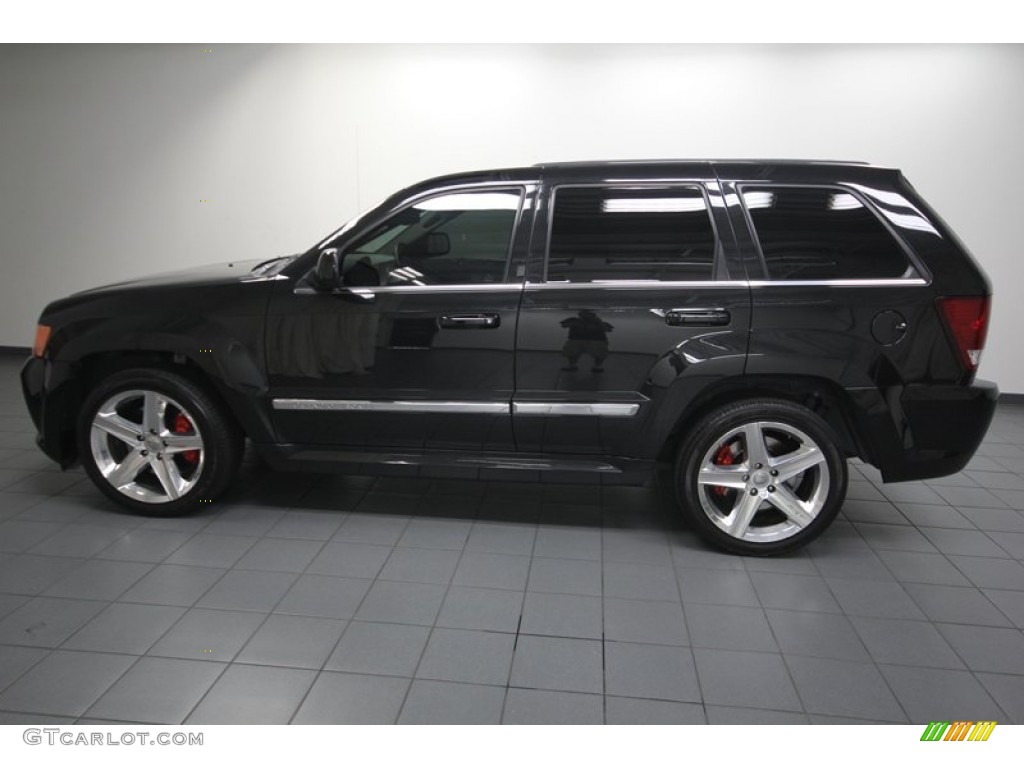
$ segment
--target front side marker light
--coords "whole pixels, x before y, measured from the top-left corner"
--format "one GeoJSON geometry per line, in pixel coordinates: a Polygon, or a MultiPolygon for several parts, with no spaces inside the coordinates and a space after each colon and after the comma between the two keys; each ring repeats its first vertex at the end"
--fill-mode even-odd
{"type": "Polygon", "coordinates": [[[32,352],[33,356],[39,358],[44,356],[51,334],[52,329],[50,326],[39,324],[36,329],[35,337],[32,352]]]}

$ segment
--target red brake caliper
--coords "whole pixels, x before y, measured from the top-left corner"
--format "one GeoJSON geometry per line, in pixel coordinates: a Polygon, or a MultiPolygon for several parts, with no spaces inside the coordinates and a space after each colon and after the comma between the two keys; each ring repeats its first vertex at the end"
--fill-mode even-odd
{"type": "MultiPolygon", "coordinates": [[[[721,446],[715,455],[713,460],[715,465],[720,466],[729,466],[734,464],[735,458],[729,445],[726,444],[721,446]]],[[[729,489],[724,486],[713,486],[712,490],[714,494],[720,497],[724,496],[729,489]]]]}
{"type": "MultiPolygon", "coordinates": [[[[193,432],[193,426],[190,421],[184,414],[179,412],[175,417],[172,431],[176,434],[187,434],[193,432]]],[[[190,464],[196,464],[199,460],[199,450],[183,451],[181,455],[183,460],[190,464]]]]}

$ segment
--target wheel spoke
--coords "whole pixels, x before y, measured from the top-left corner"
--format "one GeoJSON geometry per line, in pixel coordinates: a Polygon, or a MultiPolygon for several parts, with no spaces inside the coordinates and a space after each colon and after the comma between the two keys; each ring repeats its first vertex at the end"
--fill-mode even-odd
{"type": "Polygon", "coordinates": [[[773,457],[770,461],[770,466],[778,472],[777,481],[780,482],[791,478],[824,462],[825,458],[824,453],[815,446],[803,446],[796,450],[779,457],[773,457]]]}
{"type": "Polygon", "coordinates": [[[162,437],[165,446],[164,453],[171,454],[194,450],[202,450],[204,446],[202,438],[198,435],[182,435],[171,433],[162,437]]]}
{"type": "Polygon", "coordinates": [[[744,433],[746,452],[746,464],[752,469],[768,464],[769,458],[761,423],[757,422],[747,424],[744,428],[744,433]]]}
{"type": "Polygon", "coordinates": [[[155,392],[147,391],[144,393],[143,414],[143,426],[145,431],[152,433],[159,434],[165,431],[164,418],[167,405],[167,399],[155,392]]]}
{"type": "Polygon", "coordinates": [[[770,504],[783,513],[791,521],[803,529],[813,521],[814,516],[787,486],[776,486],[775,491],[769,493],[767,498],[770,504]]]}
{"type": "Polygon", "coordinates": [[[184,481],[173,462],[169,460],[152,458],[149,463],[153,471],[160,483],[169,499],[174,500],[179,498],[184,481]]]}
{"type": "Polygon", "coordinates": [[[762,501],[761,497],[747,494],[742,494],[739,502],[733,510],[727,523],[727,532],[736,539],[743,539],[762,501]]]}
{"type": "Polygon", "coordinates": [[[93,427],[97,428],[134,448],[138,444],[139,425],[133,423],[113,412],[97,413],[93,421],[93,427]]]}
{"type": "Polygon", "coordinates": [[[139,452],[133,451],[126,456],[120,463],[116,464],[106,476],[107,481],[116,488],[121,488],[134,481],[139,473],[147,464],[147,458],[142,456],[139,452]]]}
{"type": "Polygon", "coordinates": [[[702,485],[707,485],[734,488],[744,488],[746,483],[743,479],[748,470],[743,466],[727,468],[725,467],[714,466],[702,468],[698,476],[698,482],[702,485]]]}

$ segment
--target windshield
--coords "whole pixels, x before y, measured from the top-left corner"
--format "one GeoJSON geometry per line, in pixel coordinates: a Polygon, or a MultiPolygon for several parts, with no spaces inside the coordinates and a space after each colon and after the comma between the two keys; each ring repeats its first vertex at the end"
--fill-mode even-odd
{"type": "Polygon", "coordinates": [[[338,229],[333,232],[321,241],[316,247],[319,250],[328,247],[331,242],[352,229],[369,213],[382,205],[386,201],[382,200],[376,204],[367,208],[362,209],[358,214],[350,219],[338,229]]]}

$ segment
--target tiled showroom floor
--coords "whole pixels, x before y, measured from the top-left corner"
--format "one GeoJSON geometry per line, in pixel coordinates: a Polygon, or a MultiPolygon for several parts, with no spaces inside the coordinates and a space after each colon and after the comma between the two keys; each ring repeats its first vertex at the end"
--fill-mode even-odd
{"type": "Polygon", "coordinates": [[[483,722],[596,723],[925,722],[936,719],[987,719],[1024,724],[1024,406],[1000,406],[988,439],[965,473],[938,481],[880,486],[872,469],[855,465],[844,514],[823,538],[799,555],[782,559],[744,559],[711,551],[680,523],[665,489],[283,474],[248,465],[230,500],[192,517],[164,520],[124,515],[102,499],[80,472],[60,473],[36,450],[17,382],[18,358],[0,357],[0,722],[297,723],[483,722]]]}

